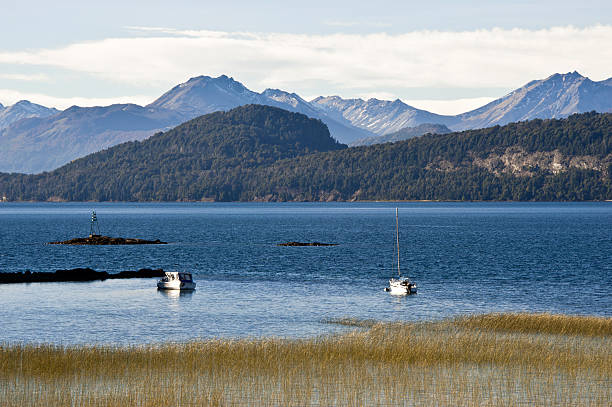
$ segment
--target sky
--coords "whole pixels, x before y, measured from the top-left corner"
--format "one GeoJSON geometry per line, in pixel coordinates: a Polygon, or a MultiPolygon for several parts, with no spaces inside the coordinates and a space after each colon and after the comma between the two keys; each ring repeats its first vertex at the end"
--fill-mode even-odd
{"type": "Polygon", "coordinates": [[[174,86],[198,75],[218,76],[226,73],[253,91],[275,88],[296,93],[308,100],[321,96],[339,95],[344,98],[400,99],[413,106],[443,114],[456,114],[478,107],[536,79],[543,79],[553,74],[577,71],[595,81],[612,78],[612,0],[555,1],[470,0],[460,1],[332,1],[211,1],[107,0],[103,2],[81,1],[0,0],[0,104],[9,105],[23,99],[61,109],[74,105],[87,106],[127,103],[148,104],[174,86]]]}

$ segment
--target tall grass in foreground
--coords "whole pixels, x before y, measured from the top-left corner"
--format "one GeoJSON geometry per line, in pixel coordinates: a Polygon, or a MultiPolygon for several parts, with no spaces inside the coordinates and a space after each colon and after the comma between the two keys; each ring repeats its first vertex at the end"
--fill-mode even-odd
{"type": "Polygon", "coordinates": [[[447,406],[585,405],[608,406],[612,403],[612,318],[605,318],[520,314],[491,314],[437,322],[417,323],[380,323],[340,320],[342,324],[366,327],[345,334],[298,340],[270,339],[246,340],[213,340],[181,344],[129,347],[109,347],[99,346],[73,347],[14,345],[0,347],[0,405],[5,406],[222,406],[247,405],[278,406],[362,406],[366,405],[447,406]]]}

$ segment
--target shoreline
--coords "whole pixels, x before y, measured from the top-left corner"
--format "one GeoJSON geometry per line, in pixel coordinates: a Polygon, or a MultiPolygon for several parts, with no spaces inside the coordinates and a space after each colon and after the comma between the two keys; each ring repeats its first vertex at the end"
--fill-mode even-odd
{"type": "Polygon", "coordinates": [[[321,323],[346,327],[349,330],[336,333],[325,333],[300,337],[287,337],[275,335],[267,336],[238,336],[199,338],[181,341],[165,341],[134,343],[82,343],[61,345],[50,342],[20,343],[21,342],[8,343],[0,341],[0,347],[25,346],[41,347],[49,346],[68,349],[86,349],[90,348],[125,349],[148,348],[155,349],[165,346],[186,346],[191,344],[224,341],[230,342],[234,344],[273,340],[288,343],[337,338],[344,336],[354,331],[365,332],[375,327],[391,328],[424,327],[432,327],[438,325],[458,324],[469,328],[483,327],[497,332],[531,334],[576,335],[583,335],[597,337],[608,337],[612,342],[612,316],[573,314],[565,314],[542,312],[494,312],[492,313],[474,313],[417,321],[381,321],[369,319],[341,318],[322,319],[321,323]]]}
{"type": "Polygon", "coordinates": [[[96,271],[90,268],[74,268],[76,269],[57,270],[54,272],[31,272],[29,269],[24,272],[0,272],[0,285],[5,284],[20,284],[56,282],[82,282],[103,281],[113,279],[148,278],[159,278],[165,275],[163,269],[153,269],[143,268],[136,271],[122,271],[118,273],[109,273],[105,271],[96,271]]]}
{"type": "Polygon", "coordinates": [[[31,200],[14,200],[0,201],[0,208],[2,203],[39,203],[60,204],[64,203],[69,204],[83,204],[87,203],[100,204],[109,203],[156,204],[179,203],[224,204],[235,203],[245,204],[250,203],[297,203],[317,203],[321,204],[334,203],[591,203],[612,202],[612,199],[596,200],[553,200],[549,201],[543,200],[409,200],[390,200],[352,200],[292,201],[257,200],[243,201],[226,201],[204,200],[185,200],[163,201],[152,201],[148,200],[142,201],[116,201],[112,200],[106,201],[80,201],[58,200],[45,200],[41,201],[31,200]]]}

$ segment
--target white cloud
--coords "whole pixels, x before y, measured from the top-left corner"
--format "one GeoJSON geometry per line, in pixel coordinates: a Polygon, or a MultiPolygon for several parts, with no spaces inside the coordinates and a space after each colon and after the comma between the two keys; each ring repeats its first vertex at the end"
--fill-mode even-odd
{"type": "Polygon", "coordinates": [[[0,73],[0,79],[12,80],[17,81],[45,81],[49,79],[48,75],[44,74],[26,74],[4,73],[0,73]]]}
{"type": "MultiPolygon", "coordinates": [[[[339,34],[321,35],[181,30],[159,27],[127,27],[149,34],[143,37],[129,38],[111,38],[98,41],[75,43],[62,48],[15,52],[10,51],[0,52],[0,64],[17,64],[52,67],[84,73],[119,84],[159,88],[166,88],[197,75],[231,75],[251,89],[260,91],[267,87],[279,88],[305,95],[338,94],[344,97],[354,97],[365,94],[378,94],[410,100],[411,88],[494,88],[513,89],[533,79],[544,78],[555,72],[577,71],[595,80],[611,77],[612,55],[612,25],[599,25],[584,28],[570,26],[536,30],[518,29],[497,29],[456,32],[444,31],[418,31],[401,34],[339,34]]],[[[448,103],[448,109],[452,104],[469,103],[463,100],[448,103]]],[[[445,102],[436,102],[442,109],[445,102]]]]}
{"type": "Polygon", "coordinates": [[[0,89],[0,102],[7,106],[11,105],[21,100],[26,100],[49,107],[53,107],[62,110],[74,105],[83,107],[94,106],[105,106],[116,103],[133,103],[145,105],[151,102],[154,98],[146,96],[124,96],[109,98],[96,98],[74,97],[64,98],[66,97],[59,97],[38,93],[23,92],[7,89],[0,89]]]}

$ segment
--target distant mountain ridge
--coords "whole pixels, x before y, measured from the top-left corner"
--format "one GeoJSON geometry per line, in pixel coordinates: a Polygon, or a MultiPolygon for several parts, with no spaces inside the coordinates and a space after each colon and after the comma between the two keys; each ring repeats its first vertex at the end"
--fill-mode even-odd
{"type": "Polygon", "coordinates": [[[453,130],[460,130],[485,127],[536,118],[562,118],[574,113],[590,111],[612,112],[612,78],[597,83],[574,72],[566,74],[556,74],[542,80],[533,81],[503,97],[480,108],[455,116],[440,115],[412,107],[399,100],[389,101],[374,99],[343,99],[337,96],[319,97],[308,102],[296,94],[276,89],[267,89],[260,93],[254,92],[225,74],[215,78],[207,76],[196,77],[176,86],[145,107],[132,104],[118,104],[102,107],[72,107],[62,112],[24,101],[9,107],[0,107],[0,172],[23,172],[34,173],[51,170],[75,159],[125,141],[144,139],[159,131],[164,131],[200,115],[250,104],[270,105],[322,120],[328,127],[332,136],[343,143],[352,143],[356,140],[389,134],[407,127],[415,127],[426,123],[441,124],[453,130]]]}
{"type": "Polygon", "coordinates": [[[461,130],[481,128],[534,119],[563,118],[575,113],[582,113],[591,111],[604,112],[612,112],[612,78],[596,83],[574,71],[566,74],[554,74],[545,79],[532,81],[505,96],[477,109],[454,116],[439,115],[415,108],[397,100],[392,102],[375,99],[343,99],[338,96],[319,97],[310,101],[331,114],[343,117],[354,125],[382,135],[397,131],[404,127],[414,127],[424,123],[444,124],[453,130],[461,130]]]}
{"type": "Polygon", "coordinates": [[[38,117],[15,122],[0,130],[0,172],[18,172],[35,173],[51,170],[75,159],[126,141],[146,139],[155,133],[166,130],[195,117],[221,110],[226,111],[241,105],[256,104],[273,106],[323,120],[338,141],[349,141],[374,135],[368,131],[353,126],[347,122],[340,123],[296,95],[284,91],[268,89],[261,94],[251,91],[232,78],[222,75],[216,78],[205,76],[196,77],[176,86],[145,107],[133,104],[118,104],[102,107],[72,107],[54,116],[38,117]]]}
{"type": "Polygon", "coordinates": [[[186,120],[184,116],[176,112],[160,109],[150,109],[132,104],[117,104],[104,107],[71,107],[53,116],[31,118],[18,121],[0,131],[0,169],[5,172],[30,172],[34,173],[52,169],[89,153],[99,151],[120,143],[137,139],[143,139],[160,130],[168,128],[168,123],[179,123],[186,120]]]}
{"type": "Polygon", "coordinates": [[[50,108],[30,102],[26,100],[22,100],[12,105],[5,108],[1,103],[0,106],[0,129],[5,128],[14,123],[22,119],[53,116],[61,111],[54,108],[50,108]]]}
{"type": "Polygon", "coordinates": [[[191,118],[216,111],[226,111],[242,105],[253,104],[268,105],[303,114],[313,118],[318,118],[328,125],[331,135],[341,142],[349,142],[361,137],[365,137],[375,135],[368,131],[354,126],[345,120],[335,118],[315,107],[295,93],[291,93],[277,89],[266,89],[261,93],[257,93],[248,89],[241,83],[226,75],[222,75],[216,78],[201,76],[190,79],[186,82],[176,86],[146,107],[165,109],[180,112],[187,117],[191,118]]]}
{"type": "Polygon", "coordinates": [[[503,97],[472,111],[457,116],[460,120],[460,125],[454,127],[458,129],[480,128],[539,118],[563,118],[575,113],[581,113],[590,111],[605,112],[612,112],[612,106],[612,78],[597,83],[575,72],[565,74],[555,74],[543,80],[535,80],[503,97]]]}
{"type": "Polygon", "coordinates": [[[383,135],[395,132],[403,128],[416,126],[427,123],[443,124],[448,126],[455,125],[458,121],[457,117],[440,115],[412,107],[397,99],[393,101],[378,100],[373,98],[368,100],[356,99],[343,99],[338,96],[320,97],[310,101],[322,110],[327,112],[335,117],[341,117],[347,120],[356,127],[360,127],[379,135],[383,135]]]}
{"type": "Polygon", "coordinates": [[[357,140],[349,144],[351,147],[377,144],[401,141],[427,134],[445,134],[453,132],[446,126],[441,124],[424,123],[414,127],[407,127],[395,132],[386,134],[381,136],[370,137],[357,140]]]}

